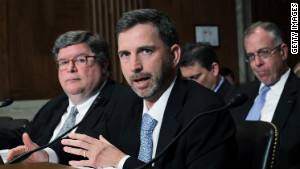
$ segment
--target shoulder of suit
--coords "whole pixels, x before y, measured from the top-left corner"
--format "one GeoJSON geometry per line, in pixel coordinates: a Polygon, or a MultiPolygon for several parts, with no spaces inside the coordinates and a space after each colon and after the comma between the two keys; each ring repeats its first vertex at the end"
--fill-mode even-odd
{"type": "Polygon", "coordinates": [[[63,103],[63,102],[68,100],[68,96],[65,94],[61,94],[63,95],[60,95],[52,99],[46,103],[46,105],[49,104],[56,104],[63,103]]]}

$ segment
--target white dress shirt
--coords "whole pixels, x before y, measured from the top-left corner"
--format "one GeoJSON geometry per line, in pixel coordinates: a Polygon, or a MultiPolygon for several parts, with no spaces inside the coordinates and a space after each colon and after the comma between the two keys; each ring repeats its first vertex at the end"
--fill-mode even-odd
{"type": "MultiPolygon", "coordinates": [[[[287,72],[283,75],[281,77],[279,81],[272,86],[270,86],[271,89],[267,92],[266,96],[265,103],[262,109],[261,114],[260,120],[263,121],[271,122],[274,115],[275,110],[277,106],[278,102],[280,98],[284,87],[288,77],[290,73],[290,67],[287,72]]],[[[259,91],[266,85],[262,83],[261,82],[259,91]]]]}

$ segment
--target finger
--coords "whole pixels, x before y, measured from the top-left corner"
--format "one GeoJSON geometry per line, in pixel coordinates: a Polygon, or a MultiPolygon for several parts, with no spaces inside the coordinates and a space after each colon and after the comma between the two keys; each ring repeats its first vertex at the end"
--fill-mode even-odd
{"type": "Polygon", "coordinates": [[[17,147],[12,149],[8,152],[6,160],[9,161],[13,159],[19,155],[25,152],[26,152],[26,147],[24,146],[19,146],[17,147]]]}
{"type": "Polygon", "coordinates": [[[72,146],[80,148],[89,150],[89,146],[90,144],[86,142],[80,140],[64,139],[61,141],[62,144],[68,146],[72,146]]]}
{"type": "Polygon", "coordinates": [[[70,138],[83,141],[88,143],[92,143],[98,140],[94,138],[86,135],[84,134],[72,133],[68,135],[70,138]]]}
{"type": "Polygon", "coordinates": [[[93,167],[90,160],[82,160],[78,161],[69,161],[69,164],[72,166],[82,166],[89,167],[93,167]]]}
{"type": "MultiPolygon", "coordinates": [[[[84,149],[76,148],[65,146],[63,149],[65,152],[76,155],[83,156],[84,154],[85,149],[84,151],[84,149]]],[[[89,152],[87,150],[86,154],[86,157],[88,157],[89,152]]]]}
{"type": "Polygon", "coordinates": [[[34,143],[32,141],[27,133],[24,133],[22,136],[23,142],[26,147],[30,150],[37,148],[39,147],[34,143]]]}

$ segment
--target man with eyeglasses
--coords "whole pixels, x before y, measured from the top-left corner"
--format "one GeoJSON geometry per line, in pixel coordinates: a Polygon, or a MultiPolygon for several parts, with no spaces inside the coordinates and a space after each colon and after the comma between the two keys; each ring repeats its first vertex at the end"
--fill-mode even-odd
{"type": "MultiPolygon", "coordinates": [[[[125,107],[136,104],[135,101],[140,100],[134,92],[128,87],[109,79],[109,52],[107,43],[103,38],[96,34],[86,31],[70,31],[59,36],[56,41],[53,49],[53,53],[57,68],[59,81],[65,93],[53,99],[43,106],[32,121],[24,128],[6,131],[0,130],[0,148],[13,148],[8,154],[7,159],[8,161],[20,154],[24,152],[46,144],[51,141],[60,136],[84,119],[80,125],[70,132],[85,133],[92,129],[99,128],[103,125],[114,110],[120,111],[124,111],[125,107]],[[135,104],[130,104],[132,100],[135,104]]],[[[36,158],[40,160],[64,164],[68,164],[65,157],[70,155],[62,150],[62,146],[59,139],[55,145],[33,154],[27,161],[29,161],[36,158]]],[[[84,158],[82,156],[75,156],[74,159],[84,158]]]]}
{"type": "Polygon", "coordinates": [[[249,63],[254,74],[258,80],[238,87],[237,92],[247,93],[249,98],[247,102],[241,106],[231,110],[234,121],[249,120],[258,120],[271,122],[275,124],[278,129],[280,137],[279,143],[278,164],[278,168],[288,169],[289,168],[300,168],[300,161],[298,157],[300,150],[299,144],[300,142],[300,103],[299,99],[300,81],[287,65],[288,51],[287,43],[285,43],[281,32],[275,24],[268,22],[256,22],[246,29],[244,36],[244,42],[246,53],[246,61],[249,63]]]}

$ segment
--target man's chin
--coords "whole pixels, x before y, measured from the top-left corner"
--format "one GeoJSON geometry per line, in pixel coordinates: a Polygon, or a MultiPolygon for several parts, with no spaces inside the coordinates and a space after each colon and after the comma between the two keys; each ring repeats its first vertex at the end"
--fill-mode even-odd
{"type": "Polygon", "coordinates": [[[145,91],[148,89],[138,89],[134,87],[132,87],[132,88],[136,94],[140,97],[144,99],[149,97],[149,91],[145,91]]]}
{"type": "Polygon", "coordinates": [[[69,95],[75,95],[73,96],[81,94],[83,91],[78,89],[76,90],[69,90],[65,92],[69,95]]]}
{"type": "Polygon", "coordinates": [[[265,77],[261,77],[263,78],[259,78],[260,82],[261,82],[266,85],[270,86],[273,85],[274,81],[273,83],[272,79],[265,77]]]}

